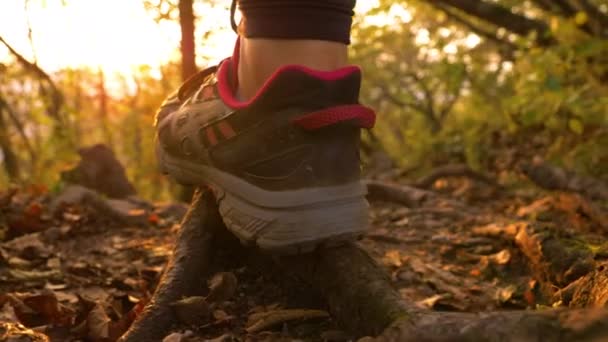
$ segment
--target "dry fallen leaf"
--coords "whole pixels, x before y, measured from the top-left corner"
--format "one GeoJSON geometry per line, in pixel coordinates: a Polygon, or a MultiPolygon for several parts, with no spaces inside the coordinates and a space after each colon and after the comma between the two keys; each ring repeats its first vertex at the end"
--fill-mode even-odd
{"type": "Polygon", "coordinates": [[[36,257],[42,256],[46,255],[50,253],[49,248],[43,242],[40,233],[33,233],[18,237],[7,242],[3,243],[3,248],[21,254],[26,250],[28,251],[28,255],[36,257]]]}
{"type": "Polygon", "coordinates": [[[160,217],[155,213],[151,213],[147,218],[149,223],[154,225],[158,225],[160,221],[160,217]]]}
{"type": "Polygon", "coordinates": [[[535,303],[536,302],[534,293],[530,290],[526,290],[523,295],[524,299],[525,299],[527,304],[531,306],[533,306],[535,303]]]}
{"type": "Polygon", "coordinates": [[[72,324],[74,313],[64,305],[60,304],[57,298],[53,292],[49,290],[44,290],[40,294],[21,296],[19,298],[15,296],[7,296],[8,300],[14,308],[14,311],[20,322],[27,326],[37,326],[51,324],[59,326],[68,326],[72,324]]]}
{"type": "Polygon", "coordinates": [[[199,296],[192,296],[177,301],[171,304],[171,306],[175,312],[179,320],[183,323],[189,325],[200,325],[207,322],[211,314],[208,302],[205,297],[199,296]]]}
{"type": "Polygon", "coordinates": [[[425,309],[433,309],[434,307],[440,300],[451,297],[451,295],[446,293],[442,294],[437,294],[432,296],[416,302],[416,306],[425,309]]]}
{"type": "Polygon", "coordinates": [[[245,330],[249,333],[253,333],[258,332],[284,322],[295,320],[303,320],[317,318],[326,318],[330,315],[325,311],[321,310],[301,309],[287,309],[283,310],[272,311],[251,315],[248,320],[249,323],[245,330]]]}
{"type": "Polygon", "coordinates": [[[232,298],[236,291],[238,282],[236,277],[233,273],[229,272],[221,272],[216,274],[209,280],[208,284],[210,291],[207,297],[207,303],[220,303],[228,300],[232,298]]]}
{"type": "Polygon", "coordinates": [[[99,303],[96,303],[92,310],[88,313],[86,321],[87,331],[87,338],[94,340],[100,340],[107,339],[110,335],[110,325],[111,321],[104,309],[99,303]]]}
{"type": "Polygon", "coordinates": [[[210,339],[204,340],[207,342],[228,342],[237,341],[233,334],[227,333],[212,339],[210,339]]]}
{"type": "Polygon", "coordinates": [[[0,322],[9,322],[18,323],[19,321],[14,308],[10,303],[6,302],[0,306],[0,322]]]}
{"type": "Polygon", "coordinates": [[[505,249],[501,251],[489,256],[489,260],[498,265],[504,265],[508,263],[511,259],[511,254],[509,250],[505,249]]]}
{"type": "Polygon", "coordinates": [[[387,265],[390,266],[399,267],[403,266],[402,256],[398,250],[390,250],[385,253],[385,254],[383,258],[383,262],[387,265]]]}
{"type": "Polygon", "coordinates": [[[189,330],[186,331],[182,333],[180,332],[175,332],[168,335],[161,341],[163,342],[184,342],[189,340],[191,339],[189,338],[193,336],[193,332],[189,330]]]}
{"type": "Polygon", "coordinates": [[[473,276],[477,277],[481,275],[481,271],[479,269],[475,268],[473,269],[471,269],[469,273],[472,277],[473,276]]]}
{"type": "Polygon", "coordinates": [[[212,314],[215,320],[220,321],[222,321],[230,318],[231,316],[227,314],[224,310],[221,310],[217,309],[219,310],[214,310],[212,314]]]}
{"type": "Polygon", "coordinates": [[[46,271],[33,271],[35,270],[30,271],[22,270],[12,269],[8,271],[8,272],[12,278],[16,280],[25,281],[37,281],[53,279],[56,280],[61,280],[61,273],[58,269],[46,271]]]}
{"type": "Polygon", "coordinates": [[[517,288],[515,285],[508,285],[508,286],[497,289],[495,296],[496,300],[501,303],[505,303],[509,301],[511,299],[517,288]]]}
{"type": "Polygon", "coordinates": [[[47,336],[43,334],[27,328],[20,324],[5,322],[0,322],[0,341],[15,342],[49,342],[50,340],[47,336]]]}

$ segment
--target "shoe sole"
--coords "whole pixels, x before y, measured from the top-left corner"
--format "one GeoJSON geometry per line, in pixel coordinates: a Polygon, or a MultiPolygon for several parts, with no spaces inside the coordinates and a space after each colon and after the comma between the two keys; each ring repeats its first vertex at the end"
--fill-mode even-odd
{"type": "Polygon", "coordinates": [[[308,253],[320,248],[337,246],[354,240],[364,233],[368,225],[368,204],[365,198],[366,188],[360,181],[338,186],[313,188],[289,191],[267,191],[234,176],[214,168],[171,157],[160,148],[156,148],[161,171],[170,175],[182,184],[199,185],[205,184],[213,190],[217,201],[220,213],[227,228],[245,245],[255,245],[261,249],[280,254],[293,254],[308,253]]]}

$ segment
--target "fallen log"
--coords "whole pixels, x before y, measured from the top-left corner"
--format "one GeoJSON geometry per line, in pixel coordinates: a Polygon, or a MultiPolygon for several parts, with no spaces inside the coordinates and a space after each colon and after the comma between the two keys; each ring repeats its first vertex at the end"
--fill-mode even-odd
{"type": "MultiPolygon", "coordinates": [[[[254,263],[277,263],[283,270],[307,283],[325,297],[330,313],[340,325],[354,336],[379,335],[378,341],[573,341],[603,340],[608,338],[608,311],[593,309],[571,311],[563,310],[496,312],[488,313],[453,313],[424,311],[409,305],[391,285],[385,271],[365,251],[352,242],[337,248],[320,250],[310,254],[297,256],[270,257],[257,251],[241,247],[254,263]]],[[[199,194],[193,202],[188,214],[184,219],[173,257],[150,303],[143,314],[120,341],[151,341],[160,340],[176,321],[169,304],[184,296],[192,295],[202,283],[202,276],[208,273],[210,253],[225,248],[217,239],[211,244],[214,235],[224,230],[214,200],[210,194],[199,194]]]]}
{"type": "Polygon", "coordinates": [[[366,182],[368,193],[367,198],[371,201],[381,201],[392,202],[404,205],[411,208],[420,206],[424,202],[436,196],[435,194],[429,191],[410,186],[386,182],[371,180],[367,180],[366,182]]]}
{"type": "Polygon", "coordinates": [[[608,185],[601,181],[590,177],[585,177],[573,172],[554,166],[539,160],[532,163],[522,165],[521,169],[526,176],[536,184],[541,187],[550,190],[559,190],[571,192],[580,193],[592,199],[601,200],[608,200],[608,185]]]}
{"type": "Polygon", "coordinates": [[[136,203],[135,199],[131,200],[125,199],[109,199],[105,198],[100,194],[94,191],[79,185],[68,185],[50,204],[50,212],[56,216],[63,205],[68,205],[81,204],[89,206],[99,213],[102,217],[106,217],[119,223],[127,225],[145,225],[147,222],[147,212],[143,208],[149,209],[150,205],[146,203],[136,203]]]}

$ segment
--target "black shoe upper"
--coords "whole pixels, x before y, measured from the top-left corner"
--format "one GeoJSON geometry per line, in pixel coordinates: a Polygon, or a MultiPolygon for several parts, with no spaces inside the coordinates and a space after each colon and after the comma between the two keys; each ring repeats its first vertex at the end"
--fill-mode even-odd
{"type": "Polygon", "coordinates": [[[277,191],[346,184],[360,179],[359,142],[361,128],[348,120],[315,130],[307,130],[293,123],[295,119],[312,112],[343,105],[357,104],[361,77],[360,72],[353,72],[334,80],[326,80],[296,69],[284,71],[276,75],[259,96],[244,108],[231,109],[219,98],[216,69],[208,69],[189,80],[179,90],[162,105],[157,115],[158,140],[162,148],[173,157],[205,164],[232,174],[266,190],[277,191]]]}

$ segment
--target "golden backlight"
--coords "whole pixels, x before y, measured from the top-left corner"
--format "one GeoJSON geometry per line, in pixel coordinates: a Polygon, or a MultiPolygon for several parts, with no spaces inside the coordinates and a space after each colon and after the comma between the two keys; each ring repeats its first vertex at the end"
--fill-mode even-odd
{"type": "MultiPolygon", "coordinates": [[[[29,0],[26,11],[24,4],[26,0],[0,0],[0,35],[18,51],[31,60],[36,57],[40,66],[49,72],[68,67],[82,67],[101,68],[108,73],[128,74],[140,65],[148,65],[155,68],[171,59],[177,58],[180,35],[179,25],[172,21],[155,22],[153,13],[146,10],[141,0],[67,0],[62,4],[62,0],[29,0]],[[28,40],[28,21],[32,31],[33,47],[28,40]]],[[[211,59],[218,59],[231,52],[235,34],[224,28],[211,37],[211,42],[205,42],[204,56],[211,59]]],[[[204,27],[199,27],[200,31],[228,26],[228,13],[221,9],[211,9],[202,4],[197,7],[197,13],[205,13],[204,27]]],[[[0,44],[0,62],[8,57],[8,51],[0,44]]],[[[197,45],[202,46],[200,40],[197,45]]]]}

